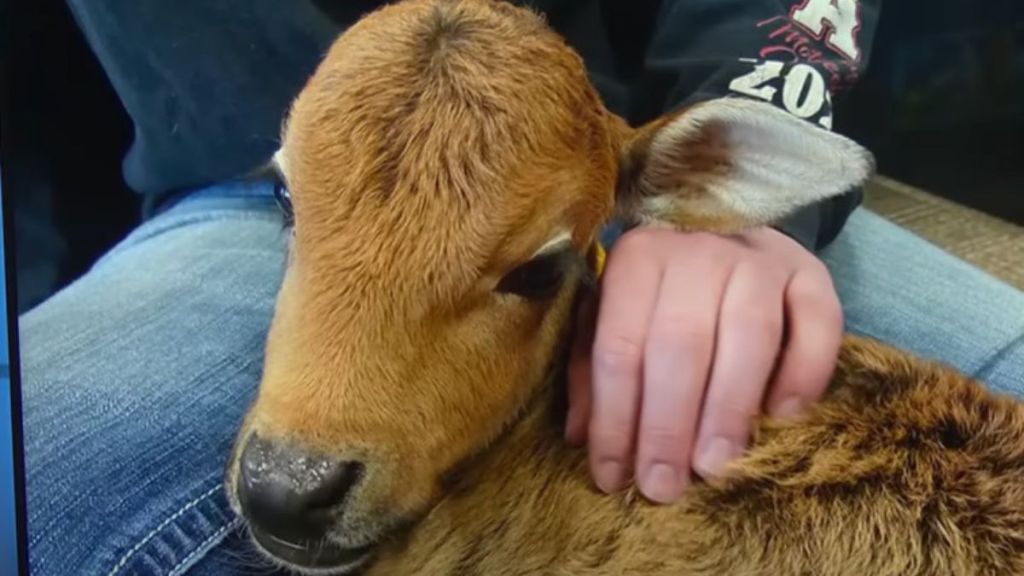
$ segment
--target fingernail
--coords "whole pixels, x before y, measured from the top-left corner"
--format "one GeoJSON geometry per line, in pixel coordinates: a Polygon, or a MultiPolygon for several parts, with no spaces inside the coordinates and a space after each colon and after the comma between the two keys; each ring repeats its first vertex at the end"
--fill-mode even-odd
{"type": "Polygon", "coordinates": [[[648,471],[643,481],[641,488],[645,496],[652,501],[663,504],[668,504],[676,500],[682,492],[678,474],[672,466],[665,464],[654,464],[648,471]]]}
{"type": "Polygon", "coordinates": [[[805,402],[800,396],[792,396],[778,403],[773,411],[774,416],[785,419],[788,418],[792,418],[802,413],[805,407],[805,402]]]}
{"type": "Polygon", "coordinates": [[[617,491],[623,482],[624,470],[622,466],[618,461],[611,460],[607,460],[598,465],[595,476],[595,480],[599,488],[604,492],[609,493],[617,491]]]}
{"type": "Polygon", "coordinates": [[[728,439],[721,437],[717,437],[711,441],[695,460],[694,465],[695,470],[704,478],[713,477],[720,475],[726,465],[741,453],[742,449],[728,439]]]}

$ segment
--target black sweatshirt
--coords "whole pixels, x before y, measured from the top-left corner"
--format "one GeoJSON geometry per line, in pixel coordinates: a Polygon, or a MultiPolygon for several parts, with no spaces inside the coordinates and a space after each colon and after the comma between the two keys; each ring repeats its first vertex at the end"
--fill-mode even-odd
{"type": "MultiPolygon", "coordinates": [[[[134,125],[135,138],[123,164],[126,182],[154,205],[179,191],[234,178],[265,162],[277,147],[281,121],[287,108],[335,37],[362,14],[384,3],[377,0],[174,0],[108,1],[68,0],[75,17],[110,79],[134,125]]],[[[545,12],[550,23],[581,53],[594,83],[610,109],[636,125],[681,105],[726,95],[765,99],[808,121],[831,128],[832,98],[853,84],[866,66],[882,0],[535,0],[522,2],[545,12]]],[[[803,210],[780,227],[810,249],[819,249],[832,241],[862,197],[858,190],[803,210]]]]}

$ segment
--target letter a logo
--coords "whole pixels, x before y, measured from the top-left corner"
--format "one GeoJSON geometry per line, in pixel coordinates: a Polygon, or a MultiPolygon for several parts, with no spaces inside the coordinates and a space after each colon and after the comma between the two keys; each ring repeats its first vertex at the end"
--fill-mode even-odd
{"type": "Polygon", "coordinates": [[[802,6],[795,7],[791,15],[792,19],[809,30],[818,37],[824,39],[827,45],[851,60],[856,61],[860,59],[860,53],[857,43],[856,33],[860,26],[857,0],[805,0],[802,6]]]}

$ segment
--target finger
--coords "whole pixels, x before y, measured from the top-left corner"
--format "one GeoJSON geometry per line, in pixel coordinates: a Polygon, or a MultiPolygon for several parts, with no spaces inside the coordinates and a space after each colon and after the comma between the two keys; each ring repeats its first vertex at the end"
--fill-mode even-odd
{"type": "Polygon", "coordinates": [[[661,503],[672,503],[680,496],[689,480],[690,464],[701,404],[713,355],[718,311],[729,269],[719,261],[703,259],[668,267],[661,286],[645,349],[644,378],[636,464],[640,490],[650,500],[661,503]]]}
{"type": "Polygon", "coordinates": [[[629,478],[640,394],[642,357],[647,330],[656,300],[662,269],[660,261],[650,255],[656,247],[645,240],[646,236],[623,236],[610,256],[602,287],[592,360],[592,410],[588,433],[590,467],[598,487],[607,492],[619,491],[629,478]]]}
{"type": "Polygon", "coordinates": [[[799,270],[788,283],[785,294],[787,337],[775,376],[772,380],[766,405],[770,414],[780,417],[794,417],[823,395],[834,371],[843,333],[843,316],[840,304],[827,269],[823,266],[799,270]]]}
{"type": "Polygon", "coordinates": [[[569,406],[565,433],[567,442],[576,445],[581,445],[586,442],[587,424],[590,420],[592,395],[591,390],[592,381],[591,358],[591,350],[594,338],[597,304],[597,297],[589,294],[582,297],[579,308],[576,312],[576,323],[573,335],[573,340],[567,372],[568,382],[568,400],[569,406]]]}
{"type": "Polygon", "coordinates": [[[749,438],[750,427],[763,402],[765,391],[779,353],[783,327],[783,296],[787,277],[781,272],[754,265],[739,265],[729,280],[719,314],[716,344],[710,379],[702,411],[694,468],[701,476],[707,478],[719,475],[725,465],[743,452],[749,438]]]}

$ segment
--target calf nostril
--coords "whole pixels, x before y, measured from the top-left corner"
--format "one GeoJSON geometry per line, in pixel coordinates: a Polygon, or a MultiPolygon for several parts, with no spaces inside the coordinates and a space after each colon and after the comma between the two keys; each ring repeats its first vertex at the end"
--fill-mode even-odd
{"type": "Polygon", "coordinates": [[[306,452],[292,444],[280,444],[252,435],[241,453],[238,486],[239,501],[246,518],[254,527],[279,539],[295,543],[321,540],[330,528],[333,509],[342,504],[362,475],[363,465],[357,462],[341,461],[327,456],[306,452]]]}
{"type": "Polygon", "coordinates": [[[307,484],[304,505],[309,511],[327,509],[340,505],[362,475],[362,464],[358,462],[332,462],[327,466],[321,466],[316,468],[311,481],[307,484]]]}

